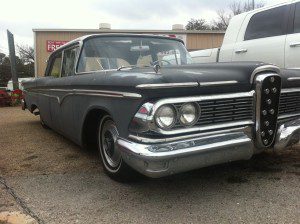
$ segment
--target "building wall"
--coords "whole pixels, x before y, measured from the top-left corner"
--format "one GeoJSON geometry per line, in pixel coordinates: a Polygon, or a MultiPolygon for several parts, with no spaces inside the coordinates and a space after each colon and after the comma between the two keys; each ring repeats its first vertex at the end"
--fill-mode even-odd
{"type": "Polygon", "coordinates": [[[213,48],[217,48],[221,46],[223,41],[224,35],[223,33],[207,33],[203,34],[187,34],[187,41],[186,46],[189,51],[205,49],[213,48]]]}
{"type": "MultiPolygon", "coordinates": [[[[37,76],[44,76],[45,71],[47,62],[46,62],[48,58],[51,53],[47,51],[47,40],[65,41],[69,41],[85,35],[91,34],[96,32],[88,31],[77,32],[71,31],[39,31],[35,30],[35,40],[36,62],[36,72],[37,76]]],[[[188,33],[181,32],[181,34],[186,34],[186,46],[189,51],[204,49],[219,47],[221,46],[224,37],[224,33],[198,33],[194,31],[192,32],[186,32],[188,33]]],[[[147,33],[155,33],[160,34],[168,32],[161,31],[161,33],[153,31],[147,31],[147,33]]],[[[139,33],[145,33],[144,31],[139,33]]]]}
{"type": "Polygon", "coordinates": [[[68,41],[75,39],[81,36],[86,35],[86,33],[74,32],[35,32],[35,38],[36,44],[35,42],[36,60],[36,72],[37,76],[44,76],[44,73],[46,68],[47,62],[46,62],[51,53],[52,52],[47,52],[47,40],[51,40],[68,41]]]}

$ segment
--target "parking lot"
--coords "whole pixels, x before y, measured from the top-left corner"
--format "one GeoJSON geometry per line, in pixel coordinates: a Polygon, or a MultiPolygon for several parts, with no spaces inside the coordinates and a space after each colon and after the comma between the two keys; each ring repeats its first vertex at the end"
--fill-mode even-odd
{"type": "Polygon", "coordinates": [[[83,150],[68,140],[51,130],[44,129],[40,126],[39,119],[28,112],[24,112],[18,107],[7,108],[0,108],[0,223],[6,223],[7,217],[16,215],[27,223],[179,223],[299,223],[300,217],[300,150],[295,148],[278,153],[267,152],[257,156],[248,161],[243,161],[211,167],[161,179],[142,179],[135,183],[123,184],[112,181],[104,174],[96,152],[83,150]]]}

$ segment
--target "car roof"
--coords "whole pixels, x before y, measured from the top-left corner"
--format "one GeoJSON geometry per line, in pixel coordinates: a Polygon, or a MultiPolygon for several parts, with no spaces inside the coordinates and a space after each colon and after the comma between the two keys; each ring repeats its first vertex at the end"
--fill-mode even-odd
{"type": "Polygon", "coordinates": [[[160,35],[142,34],[137,34],[119,33],[106,33],[104,34],[97,34],[85,35],[83,36],[70,41],[67,43],[58,48],[54,51],[53,51],[51,55],[53,55],[57,52],[62,50],[63,49],[70,47],[77,43],[82,42],[88,39],[99,37],[142,37],[147,38],[145,37],[154,38],[167,39],[171,40],[175,40],[180,42],[184,44],[183,40],[182,40],[178,38],[160,35]]]}

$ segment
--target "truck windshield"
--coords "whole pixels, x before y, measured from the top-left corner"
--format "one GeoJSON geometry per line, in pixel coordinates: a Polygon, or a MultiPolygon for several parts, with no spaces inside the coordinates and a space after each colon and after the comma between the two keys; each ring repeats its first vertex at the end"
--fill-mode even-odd
{"type": "Polygon", "coordinates": [[[117,36],[115,37],[96,37],[86,40],[78,62],[77,72],[88,72],[93,71],[137,67],[148,67],[158,63],[161,66],[170,66],[188,64],[192,63],[191,57],[182,43],[176,40],[154,37],[139,37],[117,36]]]}

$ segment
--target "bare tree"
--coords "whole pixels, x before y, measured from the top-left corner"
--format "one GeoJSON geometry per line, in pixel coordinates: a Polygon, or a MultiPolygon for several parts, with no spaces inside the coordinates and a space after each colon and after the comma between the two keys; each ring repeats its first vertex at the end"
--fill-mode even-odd
{"type": "MultiPolygon", "coordinates": [[[[253,10],[253,5],[249,1],[247,2],[242,3],[239,1],[234,1],[236,2],[232,2],[229,6],[229,10],[228,11],[222,10],[220,10],[216,13],[218,14],[218,19],[214,21],[213,22],[212,29],[215,30],[226,30],[232,17],[241,13],[253,10]]],[[[259,3],[255,3],[254,8],[260,8],[264,6],[265,4],[262,2],[257,2],[259,3]]]]}
{"type": "Polygon", "coordinates": [[[20,55],[20,59],[25,63],[34,63],[34,51],[33,47],[26,45],[18,45],[17,47],[19,55],[20,55]]]}
{"type": "Polygon", "coordinates": [[[185,28],[187,29],[185,30],[210,30],[211,28],[207,23],[205,19],[190,19],[187,24],[185,28]]]}

